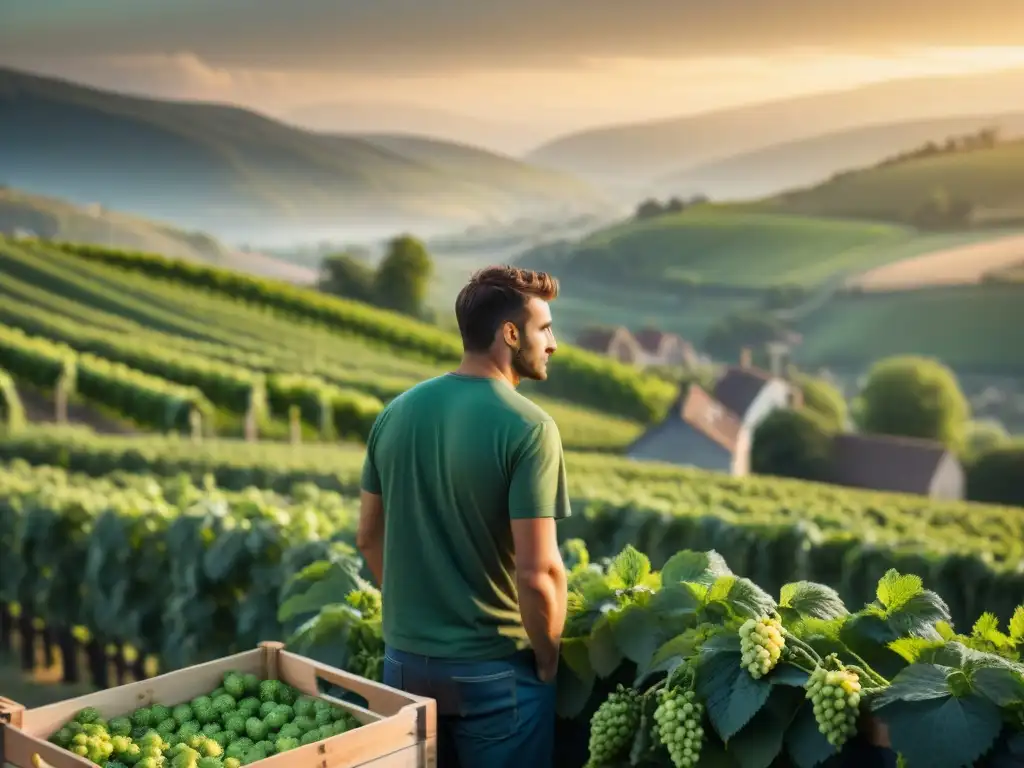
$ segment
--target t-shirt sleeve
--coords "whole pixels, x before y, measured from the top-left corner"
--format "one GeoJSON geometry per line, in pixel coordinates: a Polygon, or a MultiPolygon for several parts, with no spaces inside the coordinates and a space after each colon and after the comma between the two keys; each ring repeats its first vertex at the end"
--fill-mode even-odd
{"type": "Polygon", "coordinates": [[[563,449],[558,429],[553,421],[547,420],[531,428],[516,451],[509,492],[509,514],[512,519],[551,517],[562,519],[570,516],[570,506],[563,449]]]}
{"type": "Polygon", "coordinates": [[[371,428],[367,441],[361,475],[361,481],[360,485],[362,490],[372,494],[379,495],[382,493],[382,486],[381,481],[374,457],[375,438],[380,420],[379,416],[371,428]]]}

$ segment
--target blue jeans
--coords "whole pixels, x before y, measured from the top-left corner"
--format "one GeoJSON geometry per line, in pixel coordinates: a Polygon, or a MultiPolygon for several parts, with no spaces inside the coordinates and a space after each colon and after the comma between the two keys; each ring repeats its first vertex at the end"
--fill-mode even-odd
{"type": "Polygon", "coordinates": [[[544,683],[537,677],[533,652],[526,650],[498,660],[464,662],[416,655],[385,647],[383,683],[391,687],[436,700],[437,710],[437,768],[553,768],[554,731],[556,712],[556,683],[544,683]]]}

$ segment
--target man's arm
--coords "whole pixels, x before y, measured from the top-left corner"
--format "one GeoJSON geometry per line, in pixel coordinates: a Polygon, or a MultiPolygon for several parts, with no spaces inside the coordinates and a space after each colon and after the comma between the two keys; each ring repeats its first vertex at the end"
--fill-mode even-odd
{"type": "Polygon", "coordinates": [[[360,515],[356,541],[357,547],[362,554],[371,573],[379,586],[383,585],[384,510],[381,495],[362,490],[361,495],[360,515]]]}
{"type": "Polygon", "coordinates": [[[557,669],[562,634],[566,618],[566,574],[557,543],[554,517],[517,519],[511,520],[516,558],[516,576],[520,610],[524,626],[537,659],[538,674],[545,682],[554,679],[557,669]]]}
{"type": "Polygon", "coordinates": [[[509,510],[515,553],[517,586],[522,620],[537,659],[539,677],[547,682],[556,676],[562,634],[566,618],[567,586],[566,573],[557,542],[556,520],[570,515],[563,453],[559,433],[553,420],[534,426],[518,448],[509,493],[509,510]]]}
{"type": "Polygon", "coordinates": [[[361,474],[360,516],[356,539],[356,544],[379,588],[383,589],[383,566],[384,532],[385,526],[381,479],[375,462],[374,453],[377,430],[383,414],[380,414],[371,429],[367,441],[367,447],[361,474]]]}

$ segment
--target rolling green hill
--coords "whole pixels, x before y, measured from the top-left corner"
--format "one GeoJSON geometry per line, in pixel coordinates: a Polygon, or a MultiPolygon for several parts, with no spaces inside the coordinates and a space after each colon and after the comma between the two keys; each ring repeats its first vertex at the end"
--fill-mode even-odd
{"type": "Polygon", "coordinates": [[[100,202],[109,207],[166,220],[221,236],[255,238],[261,233],[303,232],[307,239],[336,232],[350,236],[354,229],[409,227],[434,222],[467,223],[488,217],[507,218],[536,211],[600,209],[605,205],[599,193],[588,185],[562,174],[453,144],[402,141],[390,148],[385,137],[375,141],[356,135],[329,135],[303,131],[246,110],[227,106],[131,97],[0,68],[0,166],[5,184],[82,203],[100,202]]]}
{"type": "Polygon", "coordinates": [[[766,200],[762,209],[811,216],[836,216],[891,221],[911,221],[937,191],[943,191],[953,201],[963,200],[975,206],[982,218],[992,218],[985,213],[999,213],[1006,219],[1024,221],[1024,141],[1012,141],[991,148],[959,152],[903,161],[889,165],[848,172],[810,188],[791,191],[766,200]]]}
{"type": "Polygon", "coordinates": [[[201,232],[190,232],[162,223],[94,206],[84,207],[73,205],[63,200],[25,193],[19,190],[0,188],[0,234],[14,235],[21,232],[45,239],[80,242],[136,250],[164,253],[168,256],[209,263],[259,275],[307,284],[315,279],[315,272],[278,259],[255,253],[242,253],[201,232]]]}
{"type": "Polygon", "coordinates": [[[795,360],[803,366],[861,367],[880,357],[901,354],[933,356],[960,371],[1009,375],[1024,375],[1024,285],[982,285],[938,288],[873,294],[839,294],[819,311],[806,315],[797,326],[803,335],[803,342],[795,351],[795,360]]]}
{"type": "Polygon", "coordinates": [[[579,279],[614,280],[616,285],[644,286],[656,291],[707,286],[760,289],[789,284],[811,289],[838,276],[858,272],[890,262],[988,236],[978,233],[923,235],[912,228],[890,224],[749,212],[714,206],[704,206],[679,213],[628,221],[594,233],[551,262],[561,273],[579,279]]]}

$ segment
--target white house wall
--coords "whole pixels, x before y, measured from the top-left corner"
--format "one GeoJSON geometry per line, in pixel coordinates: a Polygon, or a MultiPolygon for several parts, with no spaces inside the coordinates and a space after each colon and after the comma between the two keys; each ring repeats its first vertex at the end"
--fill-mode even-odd
{"type": "Polygon", "coordinates": [[[746,413],[741,415],[743,426],[752,433],[763,420],[775,410],[789,408],[789,402],[790,386],[785,380],[777,379],[769,382],[763,387],[748,409],[746,413]]]}

